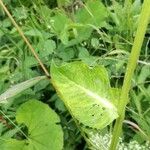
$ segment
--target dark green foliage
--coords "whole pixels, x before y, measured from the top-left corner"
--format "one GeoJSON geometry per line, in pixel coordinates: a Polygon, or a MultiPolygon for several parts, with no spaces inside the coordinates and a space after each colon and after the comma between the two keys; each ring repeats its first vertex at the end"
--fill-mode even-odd
{"type": "MultiPolygon", "coordinates": [[[[102,65],[107,69],[111,87],[112,98],[115,102],[115,106],[117,107],[120,91],[119,89],[122,85],[126,66],[128,58],[134,39],[142,4],[141,0],[136,0],[132,3],[131,1],[119,1],[81,0],[35,0],[31,1],[17,0],[5,0],[4,2],[11,13],[36,51],[39,57],[49,71],[50,69],[52,59],[61,64],[61,63],[72,62],[76,60],[81,61],[92,67],[102,65]]],[[[15,119],[17,109],[18,109],[22,103],[23,105],[27,104],[29,99],[38,99],[49,105],[60,116],[61,124],[64,134],[64,150],[74,150],[79,148],[86,149],[91,144],[88,140],[88,134],[94,131],[95,134],[100,132],[94,127],[94,129],[87,123],[80,121],[80,117],[74,121],[66,107],[62,101],[58,96],[52,84],[47,80],[43,80],[36,84],[32,84],[28,89],[24,88],[24,91],[11,97],[7,103],[0,106],[0,136],[10,134],[9,138],[12,137],[22,138],[22,135],[18,134],[18,125],[15,119]],[[14,127],[11,121],[13,121],[16,126],[14,127]],[[86,145],[84,141],[83,136],[87,143],[86,145]],[[80,126],[76,127],[76,122],[80,126]],[[82,131],[87,133],[83,135],[82,131]]],[[[35,77],[44,75],[42,70],[37,61],[31,53],[19,35],[17,31],[1,7],[0,8],[0,95],[6,91],[11,87],[35,77]]],[[[135,123],[141,128],[145,135],[143,134],[132,126],[130,128],[128,124],[124,124],[124,142],[135,140],[143,144],[145,141],[150,140],[150,116],[149,110],[150,88],[149,84],[150,80],[150,65],[149,61],[150,55],[149,40],[150,28],[148,27],[145,37],[141,53],[133,80],[132,88],[130,93],[131,101],[127,108],[126,119],[135,123]]],[[[111,124],[99,133],[103,135],[111,131],[111,124]]],[[[75,70],[72,74],[76,75],[79,71],[75,70]]],[[[22,129],[26,128],[23,124],[22,129]]]]}

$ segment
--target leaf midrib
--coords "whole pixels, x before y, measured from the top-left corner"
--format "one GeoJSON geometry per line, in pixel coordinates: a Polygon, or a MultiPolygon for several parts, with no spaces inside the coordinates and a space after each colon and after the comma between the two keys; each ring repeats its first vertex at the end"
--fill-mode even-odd
{"type": "MultiPolygon", "coordinates": [[[[92,91],[92,92],[88,89],[80,85],[66,76],[60,71],[58,70],[61,75],[68,80],[74,84],[76,85],[74,86],[76,86],[80,89],[84,91],[86,94],[94,99],[96,99],[98,103],[101,103],[105,108],[112,109],[116,109],[114,105],[105,98],[100,97],[99,95],[92,91]]],[[[57,67],[56,69],[58,69],[57,67]]]]}

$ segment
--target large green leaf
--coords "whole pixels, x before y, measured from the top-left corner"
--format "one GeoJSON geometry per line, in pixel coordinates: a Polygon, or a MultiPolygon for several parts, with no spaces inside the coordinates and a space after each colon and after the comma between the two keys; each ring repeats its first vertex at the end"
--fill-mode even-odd
{"type": "Polygon", "coordinates": [[[17,110],[16,119],[19,124],[25,124],[28,129],[28,133],[26,136],[28,137],[24,140],[9,139],[5,139],[4,137],[1,137],[0,144],[0,149],[3,150],[61,150],[63,147],[63,133],[60,125],[59,124],[60,120],[56,113],[50,108],[49,109],[48,105],[42,103],[42,102],[35,100],[31,100],[25,103],[17,110]]]}
{"type": "Polygon", "coordinates": [[[58,94],[64,102],[66,106],[69,110],[72,115],[81,123],[82,123],[87,126],[98,129],[102,129],[103,128],[112,122],[118,116],[117,114],[117,110],[112,101],[111,100],[111,94],[112,94],[108,76],[106,71],[104,67],[100,66],[90,67],[85,64],[81,62],[74,62],[70,63],[67,63],[59,67],[57,67],[53,62],[51,68],[51,72],[52,82],[58,94]]]}

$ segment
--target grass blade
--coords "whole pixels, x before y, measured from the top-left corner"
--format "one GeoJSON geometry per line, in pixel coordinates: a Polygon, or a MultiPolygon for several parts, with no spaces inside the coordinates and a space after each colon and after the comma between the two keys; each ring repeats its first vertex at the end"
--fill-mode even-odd
{"type": "Polygon", "coordinates": [[[0,95],[0,103],[4,103],[8,101],[6,100],[15,96],[25,90],[31,87],[40,81],[47,78],[45,77],[47,76],[37,76],[39,77],[35,77],[26,81],[23,82],[15,85],[10,88],[6,91],[0,95]]]}

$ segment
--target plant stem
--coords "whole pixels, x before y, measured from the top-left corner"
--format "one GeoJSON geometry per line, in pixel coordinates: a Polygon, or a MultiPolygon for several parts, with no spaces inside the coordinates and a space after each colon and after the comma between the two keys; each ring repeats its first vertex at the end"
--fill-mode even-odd
{"type": "Polygon", "coordinates": [[[146,31],[150,15],[150,10],[149,8],[150,4],[150,0],[145,0],[143,4],[143,5],[141,13],[139,20],[139,22],[136,34],[133,45],[129,59],[127,66],[127,70],[126,71],[123,85],[120,98],[118,111],[119,115],[119,117],[116,121],[113,132],[112,141],[110,146],[110,150],[116,150],[119,139],[119,137],[121,134],[122,130],[122,126],[125,115],[125,109],[126,105],[128,102],[128,96],[130,89],[131,85],[132,77],[133,76],[140,53],[140,52],[144,38],[146,31]]]}
{"type": "Polygon", "coordinates": [[[19,33],[22,38],[29,48],[36,59],[45,73],[47,77],[50,77],[50,74],[49,73],[42,62],[41,61],[34,49],[28,40],[25,36],[23,32],[16,22],[15,21],[10,13],[2,1],[3,0],[0,0],[0,4],[4,10],[6,14],[7,14],[11,21],[14,26],[15,26],[19,33]]]}
{"type": "Polygon", "coordinates": [[[57,6],[60,8],[62,8],[61,1],[59,0],[57,0],[57,6]]]}

